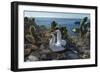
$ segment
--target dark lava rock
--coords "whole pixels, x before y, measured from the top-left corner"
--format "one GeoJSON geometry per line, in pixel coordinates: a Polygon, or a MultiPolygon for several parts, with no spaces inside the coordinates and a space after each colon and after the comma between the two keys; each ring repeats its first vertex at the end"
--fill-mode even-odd
{"type": "Polygon", "coordinates": [[[79,54],[75,53],[71,51],[68,51],[64,54],[66,55],[66,59],[80,59],[79,54]]]}

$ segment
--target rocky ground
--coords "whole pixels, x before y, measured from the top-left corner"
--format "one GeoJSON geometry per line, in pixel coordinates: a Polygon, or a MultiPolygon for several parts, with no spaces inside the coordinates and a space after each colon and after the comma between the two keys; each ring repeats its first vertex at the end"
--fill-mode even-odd
{"type": "Polygon", "coordinates": [[[73,43],[76,45],[78,52],[79,50],[79,54],[82,59],[90,58],[90,32],[86,32],[88,33],[84,36],[86,37],[83,37],[83,38],[79,36],[80,37],[74,37],[73,40],[74,38],[73,43]]]}

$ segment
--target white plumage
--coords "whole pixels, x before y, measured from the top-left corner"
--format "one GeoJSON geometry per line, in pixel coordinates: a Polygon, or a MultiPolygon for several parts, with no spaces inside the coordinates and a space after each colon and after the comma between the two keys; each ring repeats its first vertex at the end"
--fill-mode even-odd
{"type": "Polygon", "coordinates": [[[62,46],[65,46],[66,45],[66,41],[64,40],[62,40],[61,31],[60,30],[56,30],[55,32],[57,35],[57,37],[55,37],[55,36],[52,32],[51,34],[52,38],[50,40],[49,45],[51,50],[55,52],[62,51],[66,49],[62,46]],[[57,43],[55,39],[57,38],[57,43]]]}

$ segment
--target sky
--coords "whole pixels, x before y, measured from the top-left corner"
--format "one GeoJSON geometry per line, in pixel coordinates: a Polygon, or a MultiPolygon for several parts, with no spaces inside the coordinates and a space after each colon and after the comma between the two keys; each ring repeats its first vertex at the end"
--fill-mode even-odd
{"type": "Polygon", "coordinates": [[[84,13],[69,13],[55,12],[45,12],[31,11],[24,11],[24,16],[27,17],[39,17],[46,18],[44,17],[53,18],[76,18],[80,19],[86,17],[90,18],[90,14],[84,13]]]}

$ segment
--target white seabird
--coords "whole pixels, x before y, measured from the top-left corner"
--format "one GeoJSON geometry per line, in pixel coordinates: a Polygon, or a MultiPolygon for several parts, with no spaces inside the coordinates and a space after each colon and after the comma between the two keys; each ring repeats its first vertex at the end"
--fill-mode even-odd
{"type": "Polygon", "coordinates": [[[52,32],[51,34],[52,38],[50,40],[49,44],[50,48],[53,52],[57,52],[65,50],[65,49],[66,48],[62,47],[66,45],[66,41],[64,40],[62,40],[61,36],[62,38],[60,30],[56,30],[55,32],[57,33],[57,37],[55,37],[55,36],[52,32]],[[57,43],[55,39],[55,38],[57,38],[57,43]]]}

